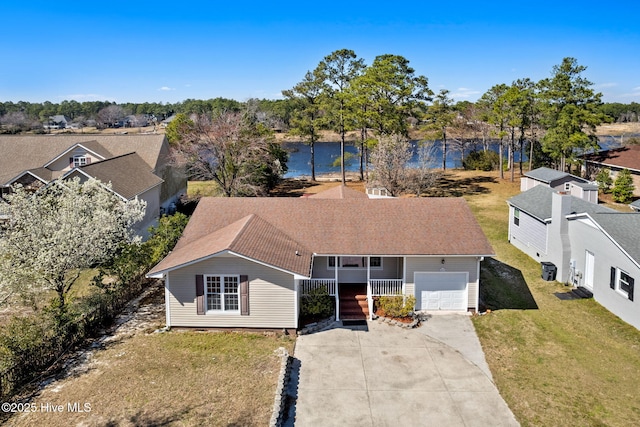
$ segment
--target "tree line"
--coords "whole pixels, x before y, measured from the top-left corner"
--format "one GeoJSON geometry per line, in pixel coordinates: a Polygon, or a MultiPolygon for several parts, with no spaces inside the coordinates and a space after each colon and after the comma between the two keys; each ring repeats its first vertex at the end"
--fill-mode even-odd
{"type": "Polygon", "coordinates": [[[344,144],[348,141],[357,143],[360,155],[360,176],[363,180],[370,160],[369,154],[381,137],[399,135],[406,138],[439,140],[442,153],[442,169],[446,168],[447,155],[449,150],[470,151],[488,151],[489,141],[499,140],[499,169],[502,173],[505,159],[513,177],[515,152],[520,151],[520,170],[526,153],[531,161],[528,166],[547,165],[569,171],[581,154],[598,148],[595,127],[604,122],[637,120],[640,104],[603,104],[601,95],[592,89],[593,84],[582,75],[587,68],[568,56],[553,68],[549,77],[536,82],[524,77],[511,82],[494,85],[475,102],[464,101],[454,102],[447,88],[435,93],[429,88],[427,77],[416,74],[408,59],[399,55],[385,54],[377,56],[369,65],[352,50],[340,49],[322,58],[315,68],[308,70],[294,87],[282,90],[283,100],[250,99],[243,102],[222,98],[203,100],[190,99],[174,104],[150,103],[134,104],[64,101],[59,104],[46,103],[40,104],[0,102],[0,129],[6,132],[17,132],[35,128],[53,115],[61,114],[79,122],[93,120],[97,127],[117,126],[126,114],[143,115],[156,121],[175,114],[182,114],[187,117],[213,117],[225,113],[243,114],[265,129],[287,132],[299,136],[311,146],[311,175],[315,179],[314,145],[321,137],[321,131],[333,131],[341,141],[341,162],[344,170],[344,144]]]}

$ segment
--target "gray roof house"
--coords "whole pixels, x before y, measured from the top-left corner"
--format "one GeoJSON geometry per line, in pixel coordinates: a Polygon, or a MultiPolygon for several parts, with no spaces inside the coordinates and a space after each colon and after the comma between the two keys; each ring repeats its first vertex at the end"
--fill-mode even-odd
{"type": "Polygon", "coordinates": [[[295,330],[299,325],[300,298],[315,288],[325,288],[335,299],[336,320],[363,319],[371,315],[374,297],[385,295],[415,295],[417,310],[433,311],[448,310],[467,312],[478,310],[480,261],[494,253],[464,198],[406,198],[370,199],[363,193],[339,187],[312,197],[290,198],[202,198],[174,250],[149,272],[147,276],[165,279],[166,325],[173,327],[200,328],[247,328],[295,330]]]}
{"type": "Polygon", "coordinates": [[[626,322],[640,329],[640,296],[636,296],[634,290],[635,277],[640,277],[640,214],[634,212],[622,213],[543,186],[537,186],[508,200],[509,210],[509,227],[508,236],[510,243],[541,263],[551,263],[556,269],[556,281],[587,289],[599,303],[626,322]]]}
{"type": "Polygon", "coordinates": [[[540,185],[562,191],[593,203],[598,203],[598,188],[597,184],[592,183],[585,179],[568,173],[544,167],[541,167],[525,173],[521,179],[520,191],[526,191],[536,186],[540,185]]]}
{"type": "Polygon", "coordinates": [[[141,199],[146,201],[147,207],[144,220],[137,226],[138,231],[144,231],[151,224],[186,192],[186,178],[184,173],[169,164],[169,147],[164,135],[40,135],[36,136],[0,136],[0,194],[10,192],[13,185],[19,184],[34,191],[54,180],[78,177],[82,180],[94,178],[111,185],[112,191],[124,200],[141,199]]]}

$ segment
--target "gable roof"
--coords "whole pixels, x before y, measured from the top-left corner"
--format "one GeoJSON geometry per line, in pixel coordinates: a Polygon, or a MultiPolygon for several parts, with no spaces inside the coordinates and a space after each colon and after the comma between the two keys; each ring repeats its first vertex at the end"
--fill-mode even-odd
{"type": "Polygon", "coordinates": [[[524,172],[524,176],[543,182],[548,184],[554,181],[568,177],[570,177],[577,181],[586,183],[586,180],[577,176],[564,172],[552,169],[545,167],[541,167],[525,173],[524,172]]]}
{"type": "Polygon", "coordinates": [[[630,206],[633,210],[640,211],[640,199],[638,199],[631,203],[630,202],[630,206]]]}
{"type": "Polygon", "coordinates": [[[25,171],[42,167],[74,146],[79,144],[105,158],[136,152],[152,170],[156,169],[163,150],[165,136],[161,134],[153,135],[89,135],[65,134],[63,135],[32,135],[26,136],[0,135],[0,185],[4,185],[9,181],[20,175],[25,171]]]}
{"type": "Polygon", "coordinates": [[[591,215],[592,219],[621,247],[622,247],[627,254],[640,264],[640,213],[625,213],[613,211],[614,212],[601,212],[591,215]]]}
{"type": "MultiPolygon", "coordinates": [[[[511,205],[532,216],[543,222],[547,222],[551,219],[552,205],[552,196],[555,190],[546,186],[538,185],[511,198],[507,202],[511,205]]],[[[614,212],[613,210],[579,198],[571,196],[571,207],[573,211],[581,213],[614,212]]]]}
{"type": "Polygon", "coordinates": [[[286,271],[305,276],[309,274],[312,252],[255,214],[250,214],[214,232],[188,243],[174,255],[166,257],[152,271],[157,272],[170,270],[178,266],[199,261],[226,251],[230,251],[273,266],[277,266],[286,271]]]}
{"type": "Polygon", "coordinates": [[[464,199],[460,198],[406,198],[402,199],[334,198],[202,198],[172,253],[148,274],[156,274],[195,261],[208,251],[226,249],[251,258],[259,256],[271,265],[306,276],[310,275],[312,255],[387,255],[391,256],[422,255],[443,256],[448,255],[491,256],[494,252],[464,199]],[[235,230],[238,221],[250,215],[259,218],[250,234],[239,236],[233,247],[220,235],[235,230]],[[294,246],[304,261],[292,261],[294,246]],[[277,245],[270,241],[274,236],[289,243],[277,245]],[[298,262],[304,264],[304,274],[298,262]],[[213,243],[217,238],[221,242],[213,243]]]}
{"type": "Polygon", "coordinates": [[[630,145],[614,149],[600,151],[596,153],[589,154],[584,156],[585,160],[591,162],[614,167],[622,168],[626,168],[631,170],[640,171],[640,145],[630,145]]]}
{"type": "Polygon", "coordinates": [[[117,193],[125,199],[130,200],[143,193],[151,188],[161,184],[163,180],[151,172],[151,169],[142,159],[137,153],[130,153],[124,155],[101,161],[92,163],[69,171],[63,178],[74,177],[80,170],[86,175],[94,178],[104,183],[111,183],[113,192],[117,193]]]}

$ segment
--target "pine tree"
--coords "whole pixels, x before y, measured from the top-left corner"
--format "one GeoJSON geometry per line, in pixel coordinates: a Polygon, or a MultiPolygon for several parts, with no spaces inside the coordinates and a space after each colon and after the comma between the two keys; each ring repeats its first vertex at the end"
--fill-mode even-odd
{"type": "Polygon", "coordinates": [[[628,203],[631,201],[635,187],[634,186],[632,177],[630,172],[628,169],[624,169],[620,172],[619,172],[614,184],[612,191],[614,201],[621,203],[628,203]]]}

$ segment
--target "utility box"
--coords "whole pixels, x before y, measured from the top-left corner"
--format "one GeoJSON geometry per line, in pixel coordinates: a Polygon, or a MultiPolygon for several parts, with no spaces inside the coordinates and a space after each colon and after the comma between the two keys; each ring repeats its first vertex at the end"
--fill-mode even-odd
{"type": "Polygon", "coordinates": [[[555,265],[553,263],[549,262],[543,262],[541,263],[542,271],[542,279],[546,281],[555,281],[556,277],[557,270],[555,265]]]}

